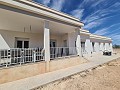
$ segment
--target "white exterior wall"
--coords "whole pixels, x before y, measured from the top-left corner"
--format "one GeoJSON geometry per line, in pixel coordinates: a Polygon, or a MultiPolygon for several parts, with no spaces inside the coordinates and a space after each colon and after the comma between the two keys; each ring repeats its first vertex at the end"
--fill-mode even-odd
{"type": "Polygon", "coordinates": [[[61,37],[60,41],[61,39],[61,47],[64,47],[64,40],[67,40],[67,48],[69,45],[68,34],[65,34],[60,36],[61,37]]]}
{"type": "MultiPolygon", "coordinates": [[[[30,48],[43,47],[44,45],[43,46],[44,42],[43,44],[44,41],[43,34],[37,33],[28,33],[20,32],[10,31],[4,30],[0,30],[0,49],[16,48],[15,47],[15,37],[25,38],[29,38],[29,46],[30,48]]],[[[95,50],[96,52],[103,51],[106,49],[107,50],[113,51],[112,47],[112,43],[108,44],[110,43],[106,43],[105,42],[101,40],[99,40],[100,44],[100,47],[98,41],[96,40],[89,40],[89,36],[87,35],[82,35],[84,34],[80,35],[81,41],[82,41],[86,42],[85,47],[87,52],[90,53],[92,52],[90,51],[93,51],[92,45],[92,41],[96,42],[95,43],[95,50]],[[105,47],[104,44],[104,42],[105,43],[105,47]]],[[[70,33],[61,35],[52,35],[51,33],[50,38],[51,39],[56,40],[57,44],[57,47],[62,47],[64,46],[63,43],[64,40],[67,40],[67,46],[71,47],[75,47],[75,41],[77,41],[77,36],[79,35],[75,32],[72,32],[74,33],[70,33]]]]}
{"type": "Polygon", "coordinates": [[[51,40],[55,40],[56,42],[56,46],[59,47],[64,47],[64,40],[67,40],[67,46],[69,46],[69,45],[68,41],[69,42],[68,38],[68,34],[63,34],[59,35],[51,34],[50,37],[51,40]]]}
{"type": "MultiPolygon", "coordinates": [[[[78,55],[81,56],[81,42],[80,31],[78,30],[75,31],[77,32],[69,33],[68,34],[68,43],[69,47],[77,47],[77,51],[78,55]]],[[[75,53],[76,51],[73,51],[73,48],[69,48],[69,52],[71,53],[75,53]]]]}
{"type": "Polygon", "coordinates": [[[92,37],[91,42],[92,42],[96,43],[94,44],[94,48],[95,52],[100,52],[105,50],[109,50],[109,49],[108,46],[109,48],[108,44],[110,44],[106,42],[110,42],[105,40],[99,39],[93,39],[92,37]]]}
{"type": "Polygon", "coordinates": [[[95,47],[95,52],[99,52],[99,43],[97,42],[95,42],[94,49],[95,47]]]}
{"type": "Polygon", "coordinates": [[[113,49],[112,44],[111,42],[109,46],[110,47],[110,51],[112,51],[113,53],[113,49]]]}
{"type": "Polygon", "coordinates": [[[103,43],[100,43],[100,51],[104,51],[104,48],[103,43]]]}
{"type": "Polygon", "coordinates": [[[92,44],[91,43],[89,34],[81,34],[81,42],[85,42],[85,52],[82,53],[86,53],[90,55],[92,51],[92,44]]]}
{"type": "Polygon", "coordinates": [[[90,42],[91,50],[93,52],[92,42],[90,42]]]}
{"type": "Polygon", "coordinates": [[[91,54],[92,50],[92,48],[91,44],[90,39],[86,39],[85,45],[85,49],[88,54],[91,54]]]}
{"type": "Polygon", "coordinates": [[[6,42],[1,34],[0,35],[0,49],[9,49],[10,48],[6,42]]]}
{"type": "MultiPolygon", "coordinates": [[[[0,49],[4,49],[15,48],[15,37],[24,38],[28,38],[29,40],[29,47],[32,48],[40,47],[44,47],[44,43],[42,42],[44,42],[44,38],[43,34],[39,33],[28,33],[20,32],[12,31],[0,30],[0,49]]],[[[66,40],[68,41],[68,35],[50,35],[50,39],[52,40],[56,40],[56,44],[58,44],[55,46],[59,47],[63,47],[63,41],[66,40]]]]}
{"type": "Polygon", "coordinates": [[[112,51],[113,53],[113,50],[112,43],[105,43],[105,50],[112,51]]]}
{"type": "Polygon", "coordinates": [[[24,38],[28,38],[29,40],[29,46],[30,48],[43,47],[43,42],[44,38],[43,40],[43,35],[39,33],[40,34],[30,33],[18,32],[12,31],[0,30],[0,48],[3,48],[1,49],[6,48],[15,48],[15,37],[24,38]]]}
{"type": "Polygon", "coordinates": [[[111,41],[104,40],[100,39],[91,38],[91,42],[94,42],[95,43],[94,48],[95,48],[95,52],[106,51],[104,50],[112,51],[112,45],[110,45],[111,41]],[[99,43],[100,43],[100,44],[99,45],[99,43]]]}
{"type": "Polygon", "coordinates": [[[110,48],[109,43],[105,43],[105,50],[108,50],[109,52],[110,48]]]}
{"type": "Polygon", "coordinates": [[[77,33],[73,32],[74,33],[68,33],[68,41],[69,47],[75,47],[75,42],[77,39],[77,33]]]}
{"type": "Polygon", "coordinates": [[[56,41],[56,45],[57,47],[61,47],[62,45],[62,37],[61,36],[53,35],[51,33],[50,38],[51,40],[55,40],[56,41]]]}
{"type": "MultiPolygon", "coordinates": [[[[77,33],[73,32],[74,33],[68,33],[68,43],[69,47],[75,47],[76,46],[75,43],[77,39],[77,33]]],[[[69,48],[69,52],[70,54],[75,53],[72,49],[73,48],[69,48]]]]}

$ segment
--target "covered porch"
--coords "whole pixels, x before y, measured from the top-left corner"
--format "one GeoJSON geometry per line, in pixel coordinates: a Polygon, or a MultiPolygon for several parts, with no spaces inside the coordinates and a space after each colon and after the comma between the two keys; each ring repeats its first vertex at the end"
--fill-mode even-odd
{"type": "Polygon", "coordinates": [[[73,56],[80,56],[80,51],[81,47],[80,42],[80,32],[79,34],[80,27],[79,27],[58,21],[52,20],[48,18],[43,18],[40,16],[35,16],[28,14],[20,13],[16,11],[8,10],[1,8],[0,9],[0,33],[0,65],[8,67],[8,66],[28,63],[42,61],[48,61],[60,58],[63,58],[73,56]]]}

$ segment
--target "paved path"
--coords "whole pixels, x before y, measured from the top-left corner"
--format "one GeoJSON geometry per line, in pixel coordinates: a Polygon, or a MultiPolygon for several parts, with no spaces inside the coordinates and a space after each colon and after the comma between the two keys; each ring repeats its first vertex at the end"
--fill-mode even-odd
{"type": "Polygon", "coordinates": [[[15,81],[3,84],[0,85],[0,90],[27,90],[43,85],[59,79],[75,74],[91,68],[97,67],[97,66],[105,63],[116,59],[119,58],[120,58],[120,55],[106,56],[104,56],[98,55],[97,58],[93,57],[89,57],[90,62],[89,63],[85,63],[80,65],[71,67],[64,69],[48,73],[39,75],[32,77],[27,78],[15,81]]]}

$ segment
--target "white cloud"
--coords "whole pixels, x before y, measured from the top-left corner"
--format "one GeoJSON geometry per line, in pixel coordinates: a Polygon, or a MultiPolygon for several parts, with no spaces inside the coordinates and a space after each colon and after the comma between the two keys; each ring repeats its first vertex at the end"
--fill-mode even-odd
{"type": "Polygon", "coordinates": [[[97,0],[84,0],[80,3],[79,8],[82,8],[86,6],[91,3],[95,2],[97,0]]]}
{"type": "Polygon", "coordinates": [[[115,34],[110,35],[106,36],[112,38],[113,42],[113,44],[120,44],[120,34],[115,33],[115,34]]]}
{"type": "Polygon", "coordinates": [[[108,33],[108,32],[106,28],[99,30],[97,30],[94,34],[100,35],[104,35],[108,33]]]}
{"type": "MultiPolygon", "coordinates": [[[[110,36],[112,36],[112,34],[110,34],[113,30],[111,32],[110,30],[115,27],[118,28],[116,27],[120,25],[120,23],[116,23],[118,24],[114,24],[108,27],[106,27],[102,29],[98,30],[95,32],[94,33],[94,34],[101,35],[107,35],[108,34],[110,36]]],[[[114,31],[117,30],[116,28],[114,31]]],[[[119,31],[119,28],[118,29],[119,31]]],[[[118,34],[118,33],[117,32],[117,34],[118,34]]]]}
{"type": "Polygon", "coordinates": [[[92,22],[87,24],[87,25],[84,26],[85,29],[91,29],[98,26],[103,22],[101,21],[102,22],[99,21],[95,21],[97,22],[92,22]]]}
{"type": "Polygon", "coordinates": [[[83,16],[84,9],[76,9],[72,11],[71,14],[73,16],[79,19],[81,19],[83,16]]]}
{"type": "Polygon", "coordinates": [[[83,14],[85,9],[84,10],[85,6],[86,6],[92,2],[96,0],[83,0],[79,5],[77,8],[70,12],[72,16],[73,16],[81,20],[81,18],[85,15],[83,14]]]}
{"type": "Polygon", "coordinates": [[[56,10],[61,11],[63,7],[65,0],[53,0],[53,2],[51,6],[50,7],[56,10]]]}
{"type": "Polygon", "coordinates": [[[90,22],[84,26],[85,29],[89,29],[88,30],[101,25],[102,24],[108,19],[114,16],[110,16],[108,17],[95,20],[92,21],[92,19],[97,18],[97,16],[93,18],[91,18],[91,22],[90,22]]]}
{"type": "Polygon", "coordinates": [[[37,2],[40,3],[41,3],[47,6],[50,2],[52,0],[32,0],[37,2]]]}
{"type": "Polygon", "coordinates": [[[120,44],[120,32],[118,32],[120,29],[120,27],[118,27],[120,24],[120,23],[116,23],[118,24],[114,24],[108,27],[106,27],[102,29],[97,30],[94,34],[107,36],[108,37],[112,38],[114,45],[115,43],[120,44]],[[116,28],[118,29],[115,29],[116,28]]]}
{"type": "Polygon", "coordinates": [[[95,7],[105,1],[106,0],[96,0],[96,2],[91,5],[91,7],[95,7]]]}
{"type": "MultiPolygon", "coordinates": [[[[96,20],[104,18],[108,15],[114,12],[116,12],[120,11],[120,8],[117,7],[120,6],[120,3],[118,2],[116,2],[116,3],[109,7],[104,9],[99,9],[86,17],[83,21],[85,23],[89,23],[96,20]]],[[[93,3],[93,5],[94,5],[94,4],[93,3]]]]}
{"type": "Polygon", "coordinates": [[[50,2],[50,0],[42,0],[42,2],[44,5],[48,5],[50,2]]]}

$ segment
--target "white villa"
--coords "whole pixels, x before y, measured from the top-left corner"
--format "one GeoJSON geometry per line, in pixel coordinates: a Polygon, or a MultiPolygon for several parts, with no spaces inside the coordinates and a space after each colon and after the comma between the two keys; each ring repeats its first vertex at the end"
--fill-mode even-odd
{"type": "MultiPolygon", "coordinates": [[[[80,20],[64,13],[56,11],[47,7],[41,5],[37,3],[27,0],[0,0],[0,68],[14,66],[20,64],[22,68],[22,64],[31,63],[40,63],[41,60],[42,64],[44,63],[42,62],[48,62],[61,58],[65,59],[65,57],[67,57],[71,58],[76,56],[77,57],[81,57],[85,55],[90,55],[94,53],[100,53],[106,50],[112,52],[112,42],[111,38],[109,38],[102,36],[92,34],[87,30],[81,29],[84,25],[83,23],[79,21],[80,20]]],[[[9,68],[5,70],[8,70],[12,68],[9,68]]],[[[10,80],[8,81],[12,81],[14,80],[10,80]]],[[[45,65],[40,65],[43,66],[45,65]]]]}

